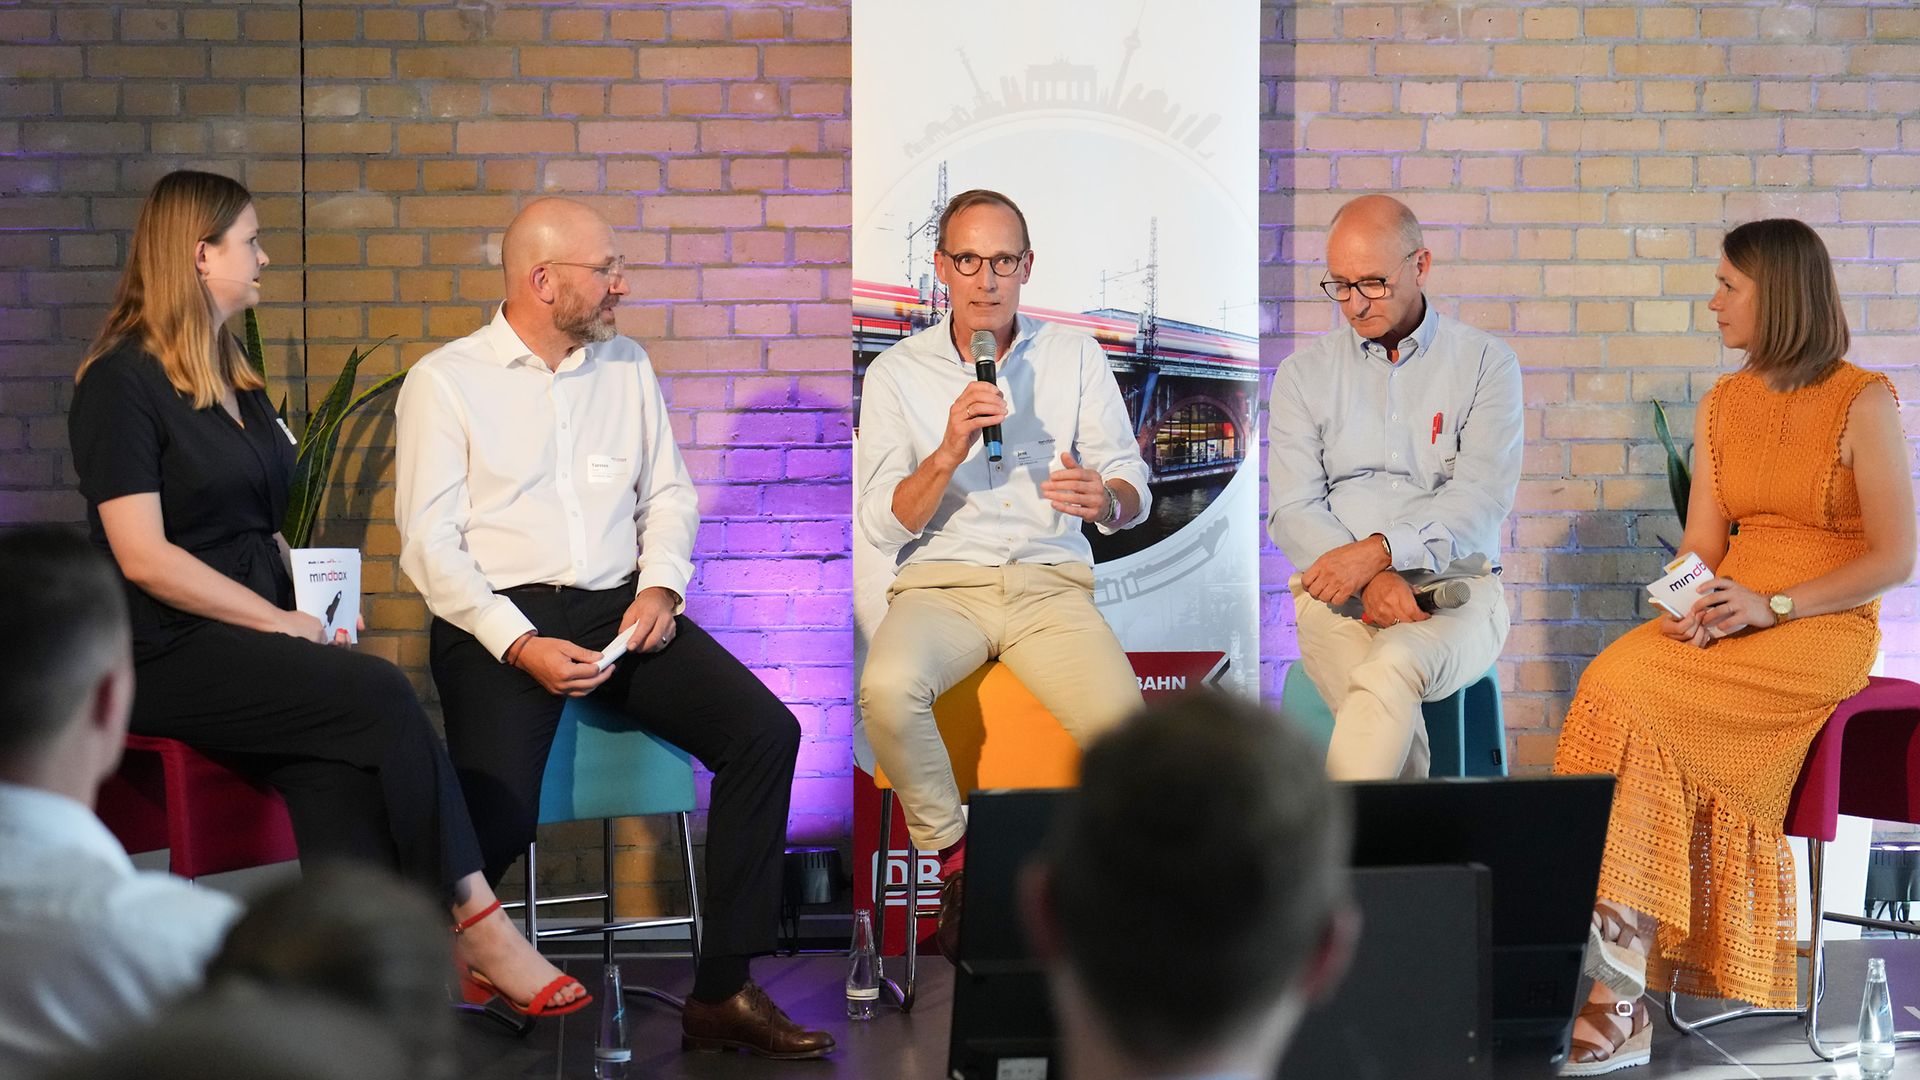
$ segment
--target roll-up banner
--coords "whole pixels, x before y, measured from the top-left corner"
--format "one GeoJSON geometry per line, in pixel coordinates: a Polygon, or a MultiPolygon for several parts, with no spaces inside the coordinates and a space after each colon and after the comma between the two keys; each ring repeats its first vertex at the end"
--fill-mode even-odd
{"type": "MultiPolygon", "coordinates": [[[[1151,481],[1150,519],[1111,537],[1085,528],[1095,556],[1096,603],[1130,655],[1146,697],[1207,686],[1258,696],[1258,487],[1260,415],[1257,306],[1259,14],[1252,0],[1218,3],[983,0],[959,6],[911,0],[853,0],[852,321],[856,461],[861,381],[869,364],[888,346],[941,320],[948,300],[934,273],[935,226],[948,197],[971,188],[993,188],[1018,202],[1028,222],[1035,263],[1021,296],[1022,314],[1084,331],[1096,339],[1121,390],[1151,481]]],[[[857,667],[884,611],[894,560],[854,538],[857,667]]],[[[878,800],[871,787],[872,753],[856,717],[856,866],[862,907],[871,893],[878,800]]],[[[886,862],[889,879],[904,882],[908,855],[904,828],[896,821],[886,862]]]]}

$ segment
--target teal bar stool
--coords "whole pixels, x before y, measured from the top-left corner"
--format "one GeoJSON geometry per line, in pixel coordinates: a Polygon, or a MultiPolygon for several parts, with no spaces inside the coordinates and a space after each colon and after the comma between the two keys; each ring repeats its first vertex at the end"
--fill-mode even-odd
{"type": "MultiPolygon", "coordinates": [[[[700,955],[700,911],[688,815],[696,806],[692,764],[688,753],[648,732],[634,728],[624,714],[589,697],[568,699],[562,712],[543,777],[538,818],[540,825],[595,819],[603,820],[603,886],[599,892],[542,898],[536,892],[537,845],[529,844],[525,866],[525,900],[502,906],[526,910],[525,933],[534,944],[549,938],[602,936],[604,963],[613,964],[615,935],[621,931],[678,926],[687,927],[696,966],[700,955]],[[613,818],[673,813],[680,837],[686,875],[689,915],[617,921],[613,896],[614,866],[613,818]],[[603,922],[586,926],[541,927],[538,913],[546,906],[600,901],[603,922]]],[[[626,995],[651,997],[680,1009],[683,999],[651,987],[631,987],[626,995]]]]}
{"type": "MultiPolygon", "coordinates": [[[[1435,777],[1508,776],[1504,721],[1496,668],[1491,668],[1478,680],[1441,700],[1422,703],[1422,710],[1429,737],[1431,756],[1430,775],[1435,777]]],[[[1299,660],[1289,666],[1283,680],[1280,708],[1282,714],[1310,735],[1324,748],[1330,743],[1335,720],[1299,660]]]]}

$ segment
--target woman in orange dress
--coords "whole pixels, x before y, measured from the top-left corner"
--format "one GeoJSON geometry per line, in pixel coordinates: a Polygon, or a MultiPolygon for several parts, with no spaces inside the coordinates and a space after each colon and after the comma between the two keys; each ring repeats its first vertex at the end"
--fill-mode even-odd
{"type": "Polygon", "coordinates": [[[1660,617],[1623,635],[1588,666],[1569,709],[1553,766],[1556,773],[1612,773],[1618,777],[1586,962],[1596,982],[1576,1024],[1564,1076],[1599,1075],[1648,1061],[1651,1035],[1646,986],[1789,1009],[1797,1003],[1794,877],[1782,827],[1787,800],[1811,741],[1839,702],[1864,688],[1878,645],[1878,596],[1909,578],[1915,559],[1914,501],[1895,395],[1887,378],[1844,361],[1849,336],[1830,259],[1820,238],[1802,222],[1774,218],[1739,226],[1725,236],[1712,302],[1724,346],[1747,354],[1743,368],[1718,380],[1697,411],[1693,482],[1682,544],[1717,573],[1688,617],[1660,617]]]}

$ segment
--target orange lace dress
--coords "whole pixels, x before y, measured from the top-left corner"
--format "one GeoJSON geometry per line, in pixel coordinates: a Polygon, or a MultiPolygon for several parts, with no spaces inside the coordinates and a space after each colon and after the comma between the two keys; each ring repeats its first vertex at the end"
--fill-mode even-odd
{"type": "MultiPolygon", "coordinates": [[[[1791,857],[1781,830],[1786,804],[1811,740],[1839,702],[1864,688],[1880,638],[1877,603],[1722,638],[1703,649],[1664,637],[1653,622],[1634,628],[1599,654],[1583,674],[1557,746],[1555,773],[1612,773],[1618,777],[1598,889],[1601,898],[1651,914],[1660,924],[1648,971],[1648,987],[1786,1008],[1796,1005],[1795,898],[1791,857]]],[[[1718,509],[1739,527],[1717,572],[1767,596],[1835,569],[1865,551],[1859,494],[1838,453],[1850,406],[1862,388],[1885,377],[1843,362],[1816,384],[1779,394],[1745,371],[1721,378],[1705,399],[1718,509]]]]}

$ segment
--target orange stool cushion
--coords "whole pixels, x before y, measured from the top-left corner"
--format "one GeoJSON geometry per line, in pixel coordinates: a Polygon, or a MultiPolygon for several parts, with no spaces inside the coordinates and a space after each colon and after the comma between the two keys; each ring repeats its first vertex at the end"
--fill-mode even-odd
{"type": "MultiPolygon", "coordinates": [[[[935,719],[951,759],[956,781],[963,798],[975,789],[1077,787],[1081,753],[1077,744],[1009,669],[997,661],[988,662],[941,696],[934,705],[935,719]]],[[[893,785],[876,765],[874,780],[878,788],[890,789],[893,785]]]]}

